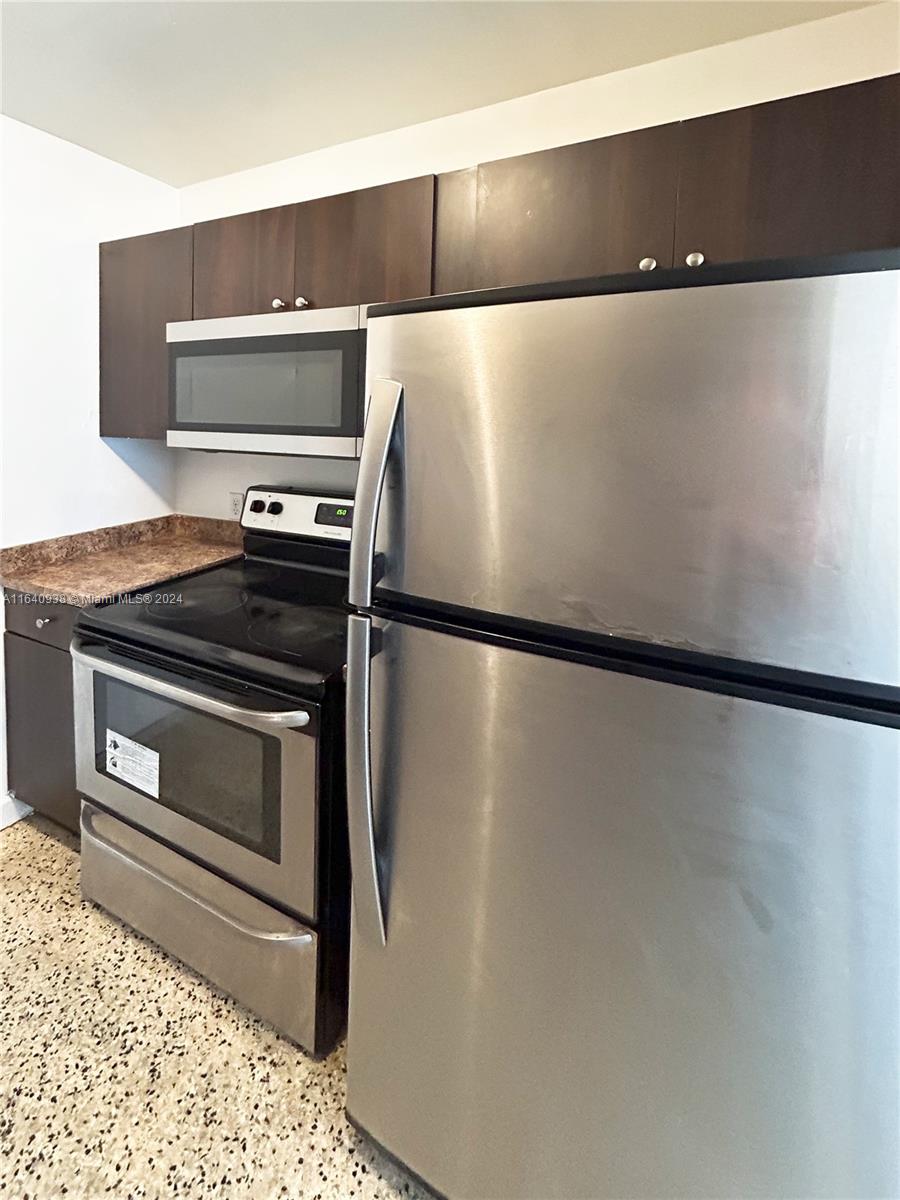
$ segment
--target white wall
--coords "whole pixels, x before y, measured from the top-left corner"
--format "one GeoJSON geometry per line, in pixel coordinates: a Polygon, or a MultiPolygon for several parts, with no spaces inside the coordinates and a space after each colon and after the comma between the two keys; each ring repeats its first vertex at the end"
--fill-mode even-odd
{"type": "MultiPolygon", "coordinates": [[[[457,169],[477,163],[857,81],[900,70],[900,6],[886,3],[547,90],[536,94],[302,155],[181,189],[181,221],[186,223],[302,200],[419,175],[457,169]]],[[[339,487],[353,480],[346,463],[201,454],[180,450],[176,468],[178,509],[198,515],[228,516],[228,491],[239,490],[249,482],[272,483],[282,481],[339,487]]]]}
{"type": "MultiPolygon", "coordinates": [[[[0,545],[7,546],[172,512],[175,482],[174,461],[162,445],[144,442],[102,442],[98,435],[98,242],[179,224],[178,191],[104,158],[3,116],[0,120],[0,276],[0,545]]],[[[6,740],[0,661],[0,743],[6,740]]],[[[5,797],[5,751],[0,745],[0,797],[5,797]]]]}
{"type": "Polygon", "coordinates": [[[253,484],[288,484],[330,490],[346,489],[350,497],[354,492],[358,465],[355,461],[207,452],[182,450],[173,452],[177,455],[175,504],[178,512],[224,519],[231,518],[230,493],[244,491],[253,484]]]}
{"type": "Polygon", "coordinates": [[[900,70],[900,6],[889,2],[562,86],[501,103],[305,154],[181,189],[181,213],[185,223],[302,200],[428,173],[452,170],[482,162],[843,84],[900,70]]]}
{"type": "Polygon", "coordinates": [[[0,207],[0,252],[2,259],[0,301],[0,546],[32,541],[167,513],[174,493],[174,461],[159,444],[98,439],[98,242],[179,224],[178,190],[4,116],[0,125],[2,192],[0,207]]]}

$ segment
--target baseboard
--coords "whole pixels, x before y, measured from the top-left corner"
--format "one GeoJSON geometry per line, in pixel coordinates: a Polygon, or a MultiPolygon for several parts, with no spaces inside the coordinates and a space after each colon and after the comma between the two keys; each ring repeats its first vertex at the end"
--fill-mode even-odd
{"type": "Polygon", "coordinates": [[[30,806],[17,799],[12,794],[8,794],[0,800],[0,831],[33,812],[30,806]]]}

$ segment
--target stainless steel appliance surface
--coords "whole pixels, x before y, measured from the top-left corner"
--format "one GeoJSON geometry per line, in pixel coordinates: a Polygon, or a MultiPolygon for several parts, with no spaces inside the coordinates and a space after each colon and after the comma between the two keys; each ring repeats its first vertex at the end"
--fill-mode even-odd
{"type": "Polygon", "coordinates": [[[175,447],[288,455],[357,458],[362,425],[361,391],[365,336],[365,308],[351,307],[168,323],[170,412],[167,444],[175,447]]]}
{"type": "Polygon", "coordinates": [[[691,273],[551,288],[387,306],[370,313],[366,423],[351,554],[347,692],[348,794],[353,890],[348,1048],[348,1111],[357,1126],[449,1200],[629,1197],[882,1197],[900,1192],[900,893],[897,850],[900,785],[900,688],[898,684],[897,331],[900,255],[855,270],[822,263],[691,273]]]}
{"type": "Polygon", "coordinates": [[[343,670],[346,654],[346,592],[352,500],[286,488],[251,488],[244,499],[244,558],[81,612],[73,641],[77,783],[82,795],[82,892],[167,948],[315,1054],[334,1046],[345,1019],[349,888],[344,785],[343,670]]]}
{"type": "MultiPolygon", "coordinates": [[[[369,395],[379,377],[401,382],[403,456],[391,460],[375,539],[385,567],[376,592],[625,639],[878,683],[900,684],[897,619],[900,590],[900,434],[896,332],[900,318],[896,271],[617,294],[401,315],[369,325],[369,395]]],[[[380,389],[370,419],[380,423],[395,405],[391,388],[380,389]]]]}

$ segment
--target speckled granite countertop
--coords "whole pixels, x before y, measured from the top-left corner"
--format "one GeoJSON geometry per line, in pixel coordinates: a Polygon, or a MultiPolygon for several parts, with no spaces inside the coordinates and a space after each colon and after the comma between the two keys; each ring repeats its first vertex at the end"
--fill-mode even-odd
{"type": "Polygon", "coordinates": [[[0,550],[0,584],[19,592],[50,597],[80,606],[143,588],[238,557],[241,553],[241,526],[236,522],[195,517],[176,514],[0,550]]]}

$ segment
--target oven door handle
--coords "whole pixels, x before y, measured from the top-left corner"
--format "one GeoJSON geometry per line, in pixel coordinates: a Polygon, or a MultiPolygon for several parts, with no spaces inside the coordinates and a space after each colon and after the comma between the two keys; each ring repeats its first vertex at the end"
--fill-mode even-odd
{"type": "Polygon", "coordinates": [[[400,411],[404,392],[403,385],[391,379],[377,378],[373,384],[364,431],[363,444],[356,488],[350,556],[348,598],[351,605],[365,609],[371,604],[374,575],[375,536],[390,447],[400,411]]]}
{"type": "Polygon", "coordinates": [[[76,640],[71,647],[71,656],[76,663],[107,676],[133,685],[191,708],[243,725],[266,730],[304,727],[310,723],[310,713],[304,710],[295,710],[270,712],[244,708],[211,698],[187,688],[151,677],[123,665],[95,657],[81,650],[76,640]]]}

